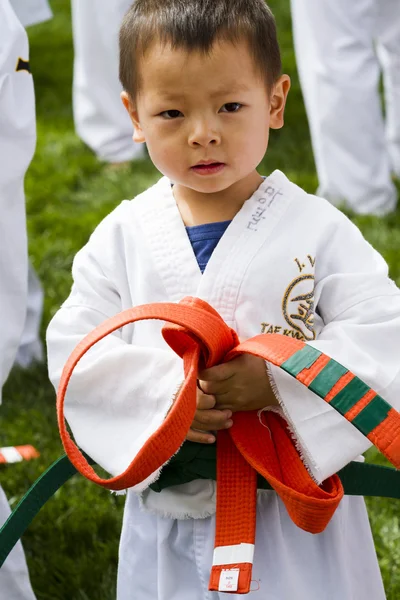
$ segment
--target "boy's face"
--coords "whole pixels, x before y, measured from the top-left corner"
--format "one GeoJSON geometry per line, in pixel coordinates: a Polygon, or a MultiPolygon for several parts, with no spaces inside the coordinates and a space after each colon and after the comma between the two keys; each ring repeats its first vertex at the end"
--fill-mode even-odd
{"type": "Polygon", "coordinates": [[[202,194],[217,194],[238,184],[243,191],[243,181],[255,181],[256,168],[263,158],[267,148],[270,128],[280,128],[283,124],[283,114],[290,81],[287,76],[282,76],[268,96],[265,83],[256,72],[247,44],[244,40],[236,45],[229,42],[216,42],[210,57],[196,52],[191,53],[155,43],[141,62],[141,87],[135,106],[124,91],[122,98],[134,124],[134,141],[146,142],[151,159],[160,172],[169,177],[175,184],[202,194]],[[196,167],[201,161],[210,161],[223,165],[210,172],[196,167]]]}

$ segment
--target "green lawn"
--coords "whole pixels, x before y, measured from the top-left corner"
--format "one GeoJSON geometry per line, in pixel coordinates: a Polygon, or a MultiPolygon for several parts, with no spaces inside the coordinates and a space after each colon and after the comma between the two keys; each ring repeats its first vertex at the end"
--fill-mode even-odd
{"type": "MultiPolygon", "coordinates": [[[[31,257],[44,285],[46,294],[43,334],[51,317],[68,294],[71,282],[70,268],[74,254],[83,245],[98,222],[123,198],[131,198],[155,181],[160,176],[148,160],[134,164],[123,172],[112,172],[99,162],[74,134],[71,101],[72,62],[73,58],[68,0],[53,0],[54,20],[30,29],[31,62],[36,88],[38,128],[37,150],[26,180],[27,205],[31,257]]],[[[114,598],[119,533],[124,499],[114,496],[76,476],[59,491],[36,518],[23,539],[34,588],[39,600],[110,600],[114,598]]],[[[31,443],[41,451],[41,459],[1,469],[1,482],[14,506],[28,487],[62,451],[56,426],[54,393],[47,379],[45,365],[26,372],[14,370],[5,388],[0,420],[0,445],[31,443]]],[[[266,175],[277,167],[310,192],[315,190],[317,183],[306,119],[295,67],[288,0],[271,0],[270,4],[277,17],[285,71],[291,75],[293,84],[286,115],[286,126],[282,131],[273,133],[263,171],[266,175]]],[[[368,502],[375,540],[389,600],[400,599],[400,548],[399,505],[392,501],[375,499],[368,502]]],[[[395,215],[382,219],[367,217],[354,219],[370,242],[381,252],[389,263],[392,277],[400,284],[400,210],[395,215]]],[[[379,457],[372,453],[370,459],[380,461],[379,457]]]]}

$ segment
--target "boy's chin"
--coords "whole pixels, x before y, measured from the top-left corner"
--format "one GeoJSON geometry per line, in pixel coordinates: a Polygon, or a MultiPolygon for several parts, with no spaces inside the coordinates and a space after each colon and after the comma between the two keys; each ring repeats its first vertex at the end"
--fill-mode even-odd
{"type": "Polygon", "coordinates": [[[224,191],[232,186],[234,182],[227,181],[221,182],[213,182],[209,182],[201,184],[193,184],[191,183],[186,186],[195,191],[199,193],[208,194],[214,194],[219,193],[224,191]]]}

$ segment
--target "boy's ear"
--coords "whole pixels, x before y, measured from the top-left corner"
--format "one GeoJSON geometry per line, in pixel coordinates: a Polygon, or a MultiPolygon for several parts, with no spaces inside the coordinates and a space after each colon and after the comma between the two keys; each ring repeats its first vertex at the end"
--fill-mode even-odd
{"type": "Polygon", "coordinates": [[[131,98],[127,92],[123,91],[121,94],[121,98],[122,102],[126,109],[130,117],[133,124],[134,128],[133,140],[138,143],[145,142],[145,137],[140,125],[138,113],[136,108],[133,103],[131,98]]]}
{"type": "Polygon", "coordinates": [[[284,112],[287,98],[291,84],[290,77],[287,75],[282,75],[275,84],[271,93],[270,108],[270,127],[273,129],[279,129],[283,127],[284,123],[284,112]]]}

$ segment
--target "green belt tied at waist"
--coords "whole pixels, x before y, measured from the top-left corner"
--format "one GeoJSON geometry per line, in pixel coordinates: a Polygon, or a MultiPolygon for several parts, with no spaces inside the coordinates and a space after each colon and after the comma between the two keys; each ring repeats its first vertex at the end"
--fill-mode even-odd
{"type": "MultiPolygon", "coordinates": [[[[196,479],[216,480],[216,445],[207,445],[191,442],[185,442],[179,451],[162,470],[159,479],[149,486],[154,492],[160,492],[165,488],[190,482],[196,479]]],[[[343,484],[346,495],[369,496],[400,498],[400,471],[392,468],[356,462],[352,462],[338,473],[343,484]]],[[[259,475],[257,485],[259,489],[272,490],[270,484],[259,475]]]]}
{"type": "MultiPolygon", "coordinates": [[[[21,500],[0,530],[0,568],[13,547],[42,507],[57,490],[77,472],[67,456],[63,455],[49,467],[33,485],[21,500]]],[[[149,487],[156,492],[160,492],[165,488],[186,483],[198,479],[216,480],[216,445],[206,445],[190,442],[185,442],[179,451],[162,470],[160,478],[149,487]]],[[[357,462],[352,462],[338,473],[342,481],[346,495],[385,497],[400,499],[400,471],[392,468],[357,462]]],[[[259,475],[258,480],[258,489],[272,489],[268,482],[259,475]]],[[[93,464],[91,458],[85,457],[93,464]]]]}

